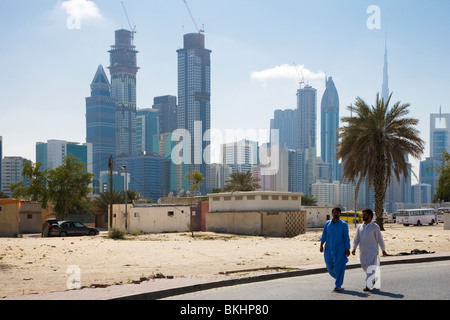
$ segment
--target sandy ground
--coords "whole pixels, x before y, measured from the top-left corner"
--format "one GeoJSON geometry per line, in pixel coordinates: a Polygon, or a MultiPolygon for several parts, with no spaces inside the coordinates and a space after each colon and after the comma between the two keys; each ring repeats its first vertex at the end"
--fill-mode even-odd
{"type": "MultiPolygon", "coordinates": [[[[45,238],[35,235],[30,235],[14,239],[0,238],[0,299],[19,295],[67,290],[67,280],[73,275],[71,267],[76,266],[81,272],[81,285],[128,283],[141,278],[160,274],[177,277],[220,277],[219,272],[224,272],[271,267],[298,267],[311,264],[323,264],[323,255],[319,251],[319,240],[323,230],[316,229],[293,238],[273,238],[204,233],[196,233],[193,239],[189,233],[159,234],[143,235],[134,237],[130,236],[125,240],[110,240],[104,232],[95,237],[45,238]]],[[[442,224],[435,226],[406,227],[392,224],[386,226],[383,235],[389,255],[416,249],[439,253],[450,252],[450,231],[445,231],[442,224]]],[[[350,237],[352,242],[356,230],[350,224],[350,237]]],[[[357,260],[356,256],[351,256],[349,260],[357,260]]],[[[243,271],[232,275],[247,274],[243,271]]]]}

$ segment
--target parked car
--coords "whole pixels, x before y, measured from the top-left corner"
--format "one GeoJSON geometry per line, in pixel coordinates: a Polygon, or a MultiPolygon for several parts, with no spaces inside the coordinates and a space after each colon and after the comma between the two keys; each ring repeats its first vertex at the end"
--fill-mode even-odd
{"type": "Polygon", "coordinates": [[[69,236],[77,236],[88,235],[92,236],[100,234],[98,228],[87,227],[82,223],[75,221],[61,221],[56,224],[52,225],[49,231],[49,236],[58,236],[62,237],[69,236]]]}
{"type": "Polygon", "coordinates": [[[58,220],[54,218],[49,218],[51,219],[47,219],[43,224],[41,233],[41,237],[48,237],[49,235],[49,231],[52,225],[57,224],[58,224],[58,220]]]}
{"type": "Polygon", "coordinates": [[[387,221],[384,223],[396,223],[396,217],[395,213],[390,213],[392,214],[387,214],[387,221]]]}

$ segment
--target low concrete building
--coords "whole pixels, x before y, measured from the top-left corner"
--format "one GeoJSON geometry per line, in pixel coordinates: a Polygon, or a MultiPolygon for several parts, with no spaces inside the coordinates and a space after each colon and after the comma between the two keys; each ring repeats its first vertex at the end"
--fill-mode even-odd
{"type": "Polygon", "coordinates": [[[310,228],[323,228],[328,220],[332,219],[332,218],[331,214],[333,207],[327,206],[322,207],[314,206],[304,206],[303,205],[302,210],[306,211],[307,227],[310,228]]]}
{"type": "Polygon", "coordinates": [[[4,200],[0,200],[0,237],[17,237],[19,234],[19,228],[20,218],[19,218],[21,203],[19,200],[11,199],[6,199],[4,200]]]}
{"type": "Polygon", "coordinates": [[[5,199],[0,201],[0,237],[16,237],[21,234],[40,233],[42,226],[42,204],[38,202],[21,201],[14,199],[5,199]]]}
{"type": "Polygon", "coordinates": [[[21,201],[21,205],[19,217],[20,217],[19,230],[19,234],[24,234],[41,233],[42,229],[42,203],[38,202],[21,201]]]}
{"type": "Polygon", "coordinates": [[[301,210],[301,193],[259,191],[253,192],[241,192],[209,194],[209,211],[206,216],[206,230],[211,232],[282,237],[293,237],[306,232],[306,212],[301,210]]]}
{"type": "Polygon", "coordinates": [[[444,215],[444,230],[450,230],[450,212],[445,212],[444,215]]]}
{"type": "MultiPolygon", "coordinates": [[[[182,232],[186,232],[189,231],[190,221],[190,207],[186,205],[160,204],[128,204],[127,209],[127,231],[130,232],[136,231],[146,233],[182,232]]],[[[113,207],[113,219],[112,227],[125,230],[125,204],[115,204],[113,207]]]]}

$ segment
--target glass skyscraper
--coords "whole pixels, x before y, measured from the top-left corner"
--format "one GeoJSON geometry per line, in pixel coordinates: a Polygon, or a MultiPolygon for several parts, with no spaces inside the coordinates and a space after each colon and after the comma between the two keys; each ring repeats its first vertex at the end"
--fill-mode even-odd
{"type": "Polygon", "coordinates": [[[110,64],[109,68],[111,75],[111,95],[116,101],[116,155],[121,156],[129,156],[136,153],[136,76],[139,69],[137,66],[137,52],[132,42],[133,38],[133,32],[122,29],[115,32],[115,44],[111,47],[110,54],[110,64]]]}
{"type": "Polygon", "coordinates": [[[171,133],[177,129],[177,100],[176,96],[167,95],[165,96],[154,97],[154,102],[153,109],[158,110],[159,124],[159,134],[171,133]]]}
{"type": "Polygon", "coordinates": [[[92,144],[90,143],[82,144],[74,142],[69,142],[62,140],[49,140],[45,143],[41,142],[36,142],[36,162],[41,162],[41,170],[49,169],[53,170],[64,165],[65,157],[71,155],[85,164],[88,172],[93,174],[92,144]]]}
{"type": "MultiPolygon", "coordinates": [[[[210,137],[204,136],[205,132],[211,128],[211,107],[210,103],[211,91],[211,65],[210,58],[211,50],[205,49],[205,36],[201,33],[184,34],[184,47],[178,50],[178,97],[177,118],[178,128],[187,130],[191,137],[190,150],[191,148],[189,172],[200,171],[205,178],[205,181],[209,181],[207,165],[205,161],[209,162],[209,159],[205,159],[204,155],[204,151],[210,143],[210,137]]],[[[207,189],[206,183],[202,183],[200,190],[201,194],[205,194],[207,189]]],[[[177,174],[179,179],[183,179],[185,174],[183,171],[177,174]]],[[[209,154],[205,156],[209,158],[209,154]]]]}
{"type": "Polygon", "coordinates": [[[23,158],[24,157],[4,157],[1,161],[1,170],[0,175],[2,176],[1,181],[2,179],[2,185],[0,185],[0,190],[8,196],[12,196],[10,188],[11,184],[16,184],[22,181],[24,182],[26,187],[30,186],[30,181],[22,175],[24,166],[27,163],[31,163],[31,161],[23,158]]]}
{"type": "Polygon", "coordinates": [[[338,167],[339,163],[336,158],[337,148],[336,148],[339,123],[339,96],[331,76],[326,79],[326,89],[323,95],[321,105],[321,158],[323,162],[328,164],[329,172],[329,182],[340,180],[338,167]]]}
{"type": "Polygon", "coordinates": [[[283,110],[274,110],[274,118],[270,120],[270,130],[279,130],[279,140],[280,146],[285,146],[289,149],[297,149],[297,135],[298,131],[297,126],[298,122],[297,115],[298,110],[289,109],[283,110]]]}
{"type": "Polygon", "coordinates": [[[159,133],[158,125],[159,123],[158,111],[155,109],[148,108],[137,110],[136,117],[136,144],[137,142],[136,150],[136,154],[139,154],[147,152],[152,152],[153,148],[153,137],[159,133]]]}
{"type": "Polygon", "coordinates": [[[0,191],[2,191],[2,177],[1,179],[2,165],[3,154],[2,147],[2,136],[0,136],[0,191]]]}
{"type": "Polygon", "coordinates": [[[302,192],[307,195],[311,195],[311,185],[316,182],[316,142],[317,104],[317,90],[308,85],[298,90],[297,92],[298,140],[298,149],[302,150],[304,167],[303,171],[304,175],[302,192]]]}
{"type": "Polygon", "coordinates": [[[430,157],[420,162],[420,184],[427,184],[431,185],[431,196],[433,197],[435,193],[439,177],[438,168],[442,166],[443,162],[443,158],[442,157],[443,151],[450,152],[450,114],[445,114],[440,112],[438,113],[430,114],[430,157]]]}
{"type": "Polygon", "coordinates": [[[438,157],[442,155],[444,150],[450,153],[450,114],[444,114],[440,113],[438,114],[430,114],[430,157],[438,157]]]}
{"type": "Polygon", "coordinates": [[[112,155],[115,156],[115,131],[116,133],[115,122],[116,106],[115,99],[111,97],[110,84],[103,67],[100,64],[91,84],[91,96],[86,98],[86,142],[92,144],[93,173],[97,176],[94,179],[94,187],[99,187],[100,172],[108,170],[109,157],[112,155]]]}
{"type": "Polygon", "coordinates": [[[164,158],[155,153],[150,152],[145,154],[130,156],[127,160],[127,168],[131,178],[129,182],[129,188],[138,192],[144,198],[151,199],[156,203],[163,195],[163,185],[162,181],[163,177],[163,162],[164,158]]]}

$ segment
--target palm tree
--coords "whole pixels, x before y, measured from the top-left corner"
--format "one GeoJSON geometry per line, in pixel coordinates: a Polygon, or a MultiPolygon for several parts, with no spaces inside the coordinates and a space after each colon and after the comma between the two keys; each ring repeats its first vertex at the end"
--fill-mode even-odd
{"type": "Polygon", "coordinates": [[[252,173],[249,171],[245,172],[236,172],[229,175],[230,179],[226,181],[228,183],[221,189],[226,192],[245,191],[254,191],[262,187],[258,183],[259,179],[252,177],[252,173]]]}
{"type": "Polygon", "coordinates": [[[356,115],[342,118],[342,122],[347,124],[338,129],[337,159],[342,159],[343,167],[343,174],[342,181],[346,179],[351,182],[357,181],[356,194],[364,178],[367,179],[369,187],[374,187],[374,193],[376,222],[383,231],[383,206],[388,186],[393,173],[399,182],[401,176],[408,177],[408,165],[405,159],[409,154],[418,159],[422,155],[424,148],[424,142],[419,136],[419,132],[415,127],[420,120],[405,117],[409,112],[409,104],[396,103],[389,109],[392,93],[386,102],[377,95],[375,107],[367,105],[362,99],[358,97],[355,104],[346,108],[356,115]]]}
{"type": "MultiPolygon", "coordinates": [[[[99,209],[103,212],[107,214],[110,203],[110,193],[109,191],[107,192],[103,192],[99,194],[95,200],[95,203],[99,209]]],[[[113,204],[123,204],[125,201],[125,195],[123,191],[119,191],[113,190],[113,204]]]]}
{"type": "Polygon", "coordinates": [[[191,202],[190,209],[190,219],[189,228],[191,232],[192,237],[194,237],[193,214],[193,198],[194,196],[198,191],[201,185],[201,184],[205,179],[202,173],[198,171],[194,171],[190,173],[188,173],[185,177],[185,179],[190,181],[191,182],[190,187],[190,196],[191,194],[190,201],[191,202]]]}
{"type": "Polygon", "coordinates": [[[442,158],[443,162],[441,166],[436,168],[428,168],[436,171],[439,175],[435,194],[432,202],[438,202],[442,201],[446,202],[450,200],[450,155],[447,151],[443,150],[442,158]]]}

